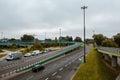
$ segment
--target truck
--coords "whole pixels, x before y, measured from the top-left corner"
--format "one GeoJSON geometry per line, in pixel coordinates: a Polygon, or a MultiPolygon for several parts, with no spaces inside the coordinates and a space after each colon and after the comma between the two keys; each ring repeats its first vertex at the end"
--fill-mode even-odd
{"type": "Polygon", "coordinates": [[[22,57],[22,53],[20,52],[12,52],[8,54],[6,58],[7,61],[11,61],[17,59],[21,59],[22,57]]]}

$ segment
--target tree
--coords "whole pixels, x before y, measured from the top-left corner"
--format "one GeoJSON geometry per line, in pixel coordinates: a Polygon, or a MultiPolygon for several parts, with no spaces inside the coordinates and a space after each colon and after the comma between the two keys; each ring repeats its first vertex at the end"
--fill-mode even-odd
{"type": "Polygon", "coordinates": [[[82,42],[82,39],[81,38],[77,36],[74,40],[76,42],[82,42]]]}
{"type": "Polygon", "coordinates": [[[59,37],[59,42],[66,41],[66,37],[61,37],[63,36],[59,37]]]}
{"type": "Polygon", "coordinates": [[[94,34],[93,36],[94,40],[98,46],[102,45],[102,41],[106,39],[105,35],[104,37],[103,34],[94,34]]]}
{"type": "Polygon", "coordinates": [[[11,38],[10,41],[15,41],[16,39],[15,38],[11,38]]]}
{"type": "Polygon", "coordinates": [[[56,36],[54,42],[57,43],[58,41],[56,36]]]}
{"type": "Polygon", "coordinates": [[[49,39],[45,39],[46,44],[48,42],[52,42],[52,39],[48,38],[49,39]]]}
{"type": "Polygon", "coordinates": [[[33,41],[34,39],[35,38],[31,35],[25,35],[27,34],[23,35],[23,37],[21,37],[21,40],[24,41],[33,41]]]}
{"type": "Polygon", "coordinates": [[[34,43],[32,48],[35,50],[43,50],[43,46],[38,42],[36,42],[34,43]]]}
{"type": "Polygon", "coordinates": [[[114,40],[119,46],[120,48],[120,33],[117,33],[114,37],[113,35],[114,40]]]}
{"type": "Polygon", "coordinates": [[[57,46],[58,45],[58,41],[56,36],[53,43],[53,46],[57,46]]]}
{"type": "Polygon", "coordinates": [[[72,36],[66,36],[66,40],[69,41],[73,41],[73,40],[72,36]]]}
{"type": "Polygon", "coordinates": [[[118,47],[118,45],[112,40],[114,39],[106,39],[102,41],[102,46],[107,47],[118,47]]]}
{"type": "Polygon", "coordinates": [[[17,48],[17,46],[14,42],[10,47],[10,48],[15,49],[17,48]]]}

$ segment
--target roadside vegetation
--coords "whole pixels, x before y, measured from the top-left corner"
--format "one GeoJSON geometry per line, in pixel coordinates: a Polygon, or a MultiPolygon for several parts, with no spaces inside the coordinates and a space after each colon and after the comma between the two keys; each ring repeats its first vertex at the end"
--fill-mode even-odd
{"type": "Polygon", "coordinates": [[[58,46],[56,47],[50,47],[54,50],[59,50],[61,48],[58,46]]]}
{"type": "Polygon", "coordinates": [[[4,52],[1,50],[0,48],[0,52],[4,52]]]}
{"type": "Polygon", "coordinates": [[[81,64],[76,74],[73,78],[73,80],[115,80],[115,78],[116,78],[118,74],[105,65],[100,56],[100,53],[99,55],[95,49],[92,49],[88,54],[87,58],[85,59],[87,59],[86,63],[81,64]]]}
{"type": "Polygon", "coordinates": [[[111,47],[120,47],[120,33],[118,33],[111,38],[109,38],[105,36],[102,34],[94,34],[93,37],[95,42],[98,46],[111,47]]]}
{"type": "Polygon", "coordinates": [[[0,54],[0,58],[1,58],[7,55],[8,54],[0,54]]]}

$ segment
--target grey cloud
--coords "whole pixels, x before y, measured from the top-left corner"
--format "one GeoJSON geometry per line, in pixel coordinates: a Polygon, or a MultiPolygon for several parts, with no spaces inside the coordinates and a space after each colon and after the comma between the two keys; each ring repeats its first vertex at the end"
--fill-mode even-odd
{"type": "MultiPolygon", "coordinates": [[[[63,35],[67,35],[69,34],[73,36],[76,36],[77,33],[79,33],[81,37],[83,34],[83,11],[81,10],[81,6],[86,5],[88,6],[88,9],[86,11],[86,21],[87,37],[90,37],[92,34],[92,30],[94,30],[98,33],[102,33],[108,36],[112,36],[111,33],[113,34],[117,32],[119,32],[120,28],[119,26],[120,24],[120,10],[119,12],[120,7],[119,5],[120,1],[118,0],[99,0],[101,1],[95,0],[0,0],[0,31],[5,33],[7,37],[12,37],[12,33],[14,36],[14,34],[19,35],[16,37],[21,37],[19,36],[25,33],[21,33],[23,30],[27,32],[28,32],[31,30],[37,29],[40,31],[31,33],[31,34],[46,30],[46,32],[49,32],[49,30],[56,29],[62,28],[63,32],[63,35]]],[[[49,35],[52,37],[58,36],[59,33],[56,30],[55,33],[57,35],[49,35]]],[[[43,34],[45,33],[40,33],[43,34]]]]}

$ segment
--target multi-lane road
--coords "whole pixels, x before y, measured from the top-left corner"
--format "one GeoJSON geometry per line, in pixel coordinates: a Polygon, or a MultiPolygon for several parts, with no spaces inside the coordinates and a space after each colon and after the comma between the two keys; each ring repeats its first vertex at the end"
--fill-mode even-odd
{"type": "MultiPolygon", "coordinates": [[[[80,62],[78,58],[83,55],[83,49],[78,49],[80,50],[76,50],[72,52],[69,54],[63,56],[50,62],[46,64],[44,64],[45,68],[45,69],[36,73],[35,73],[30,70],[26,72],[13,77],[8,80],[70,80],[78,67],[80,64],[80,62]]],[[[91,45],[86,48],[86,52],[88,52],[92,47],[91,45]]]]}
{"type": "Polygon", "coordinates": [[[64,51],[75,46],[80,45],[78,44],[74,44],[76,45],[69,46],[62,48],[59,50],[46,53],[37,55],[38,56],[33,56],[28,58],[24,58],[24,56],[22,59],[13,61],[8,61],[4,60],[0,62],[0,75],[11,72],[11,71],[19,69],[28,65],[31,64],[38,62],[50,57],[55,55],[59,53],[60,52],[64,51]]]}

